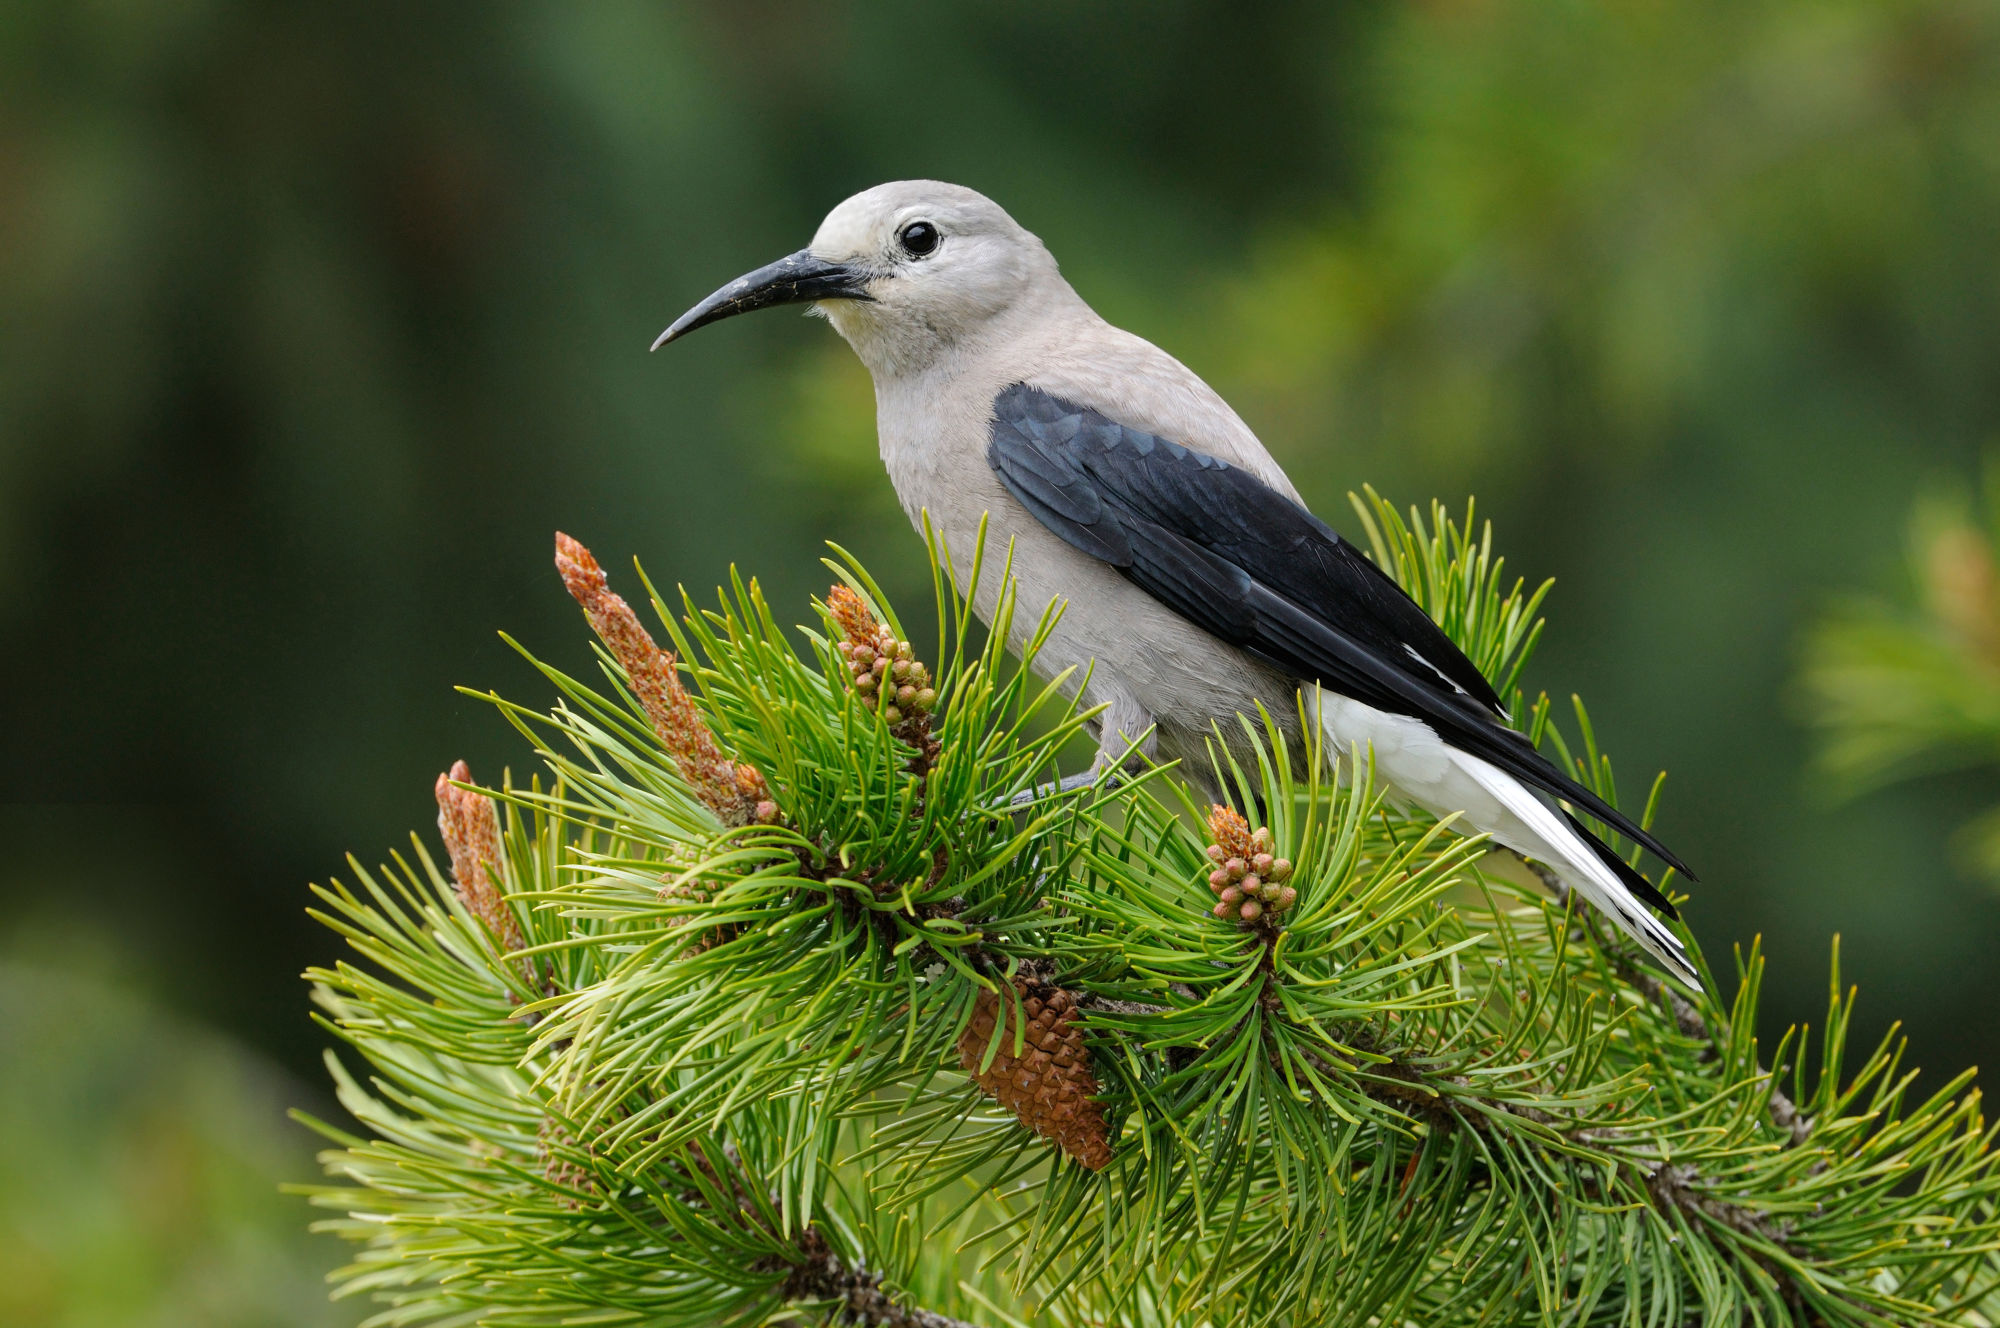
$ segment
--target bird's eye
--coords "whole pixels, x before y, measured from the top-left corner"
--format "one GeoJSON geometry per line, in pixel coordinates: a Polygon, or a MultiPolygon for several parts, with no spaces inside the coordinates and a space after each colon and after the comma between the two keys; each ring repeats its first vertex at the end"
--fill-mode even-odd
{"type": "Polygon", "coordinates": [[[924,257],[933,252],[939,244],[940,234],[934,225],[926,221],[915,221],[903,227],[898,236],[899,242],[904,251],[912,257],[924,257]]]}

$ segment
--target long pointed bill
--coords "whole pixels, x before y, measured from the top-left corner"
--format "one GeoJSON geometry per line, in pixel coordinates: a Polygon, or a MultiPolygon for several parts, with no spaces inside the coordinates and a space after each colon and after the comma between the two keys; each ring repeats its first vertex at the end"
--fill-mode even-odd
{"type": "Polygon", "coordinates": [[[831,299],[871,300],[865,288],[868,275],[855,268],[815,257],[809,250],[802,250],[733,280],[682,315],[652,344],[653,351],[698,328],[741,313],[776,305],[814,302],[831,299]]]}

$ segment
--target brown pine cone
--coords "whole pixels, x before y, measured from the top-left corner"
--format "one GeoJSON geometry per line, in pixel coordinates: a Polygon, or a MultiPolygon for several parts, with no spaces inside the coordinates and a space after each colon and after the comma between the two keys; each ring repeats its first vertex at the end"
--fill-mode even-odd
{"type": "Polygon", "coordinates": [[[1011,1018],[1012,1001],[983,989],[958,1046],[961,1064],[987,1094],[1014,1113],[1024,1126],[1055,1142],[1066,1154],[1090,1170],[1100,1170],[1111,1161],[1110,1133],[1094,1097],[1099,1088],[1091,1069],[1073,995],[1062,988],[1016,981],[1027,1023],[1020,1056],[1014,1055],[1014,1029],[1004,1029],[988,1070],[978,1073],[997,1025],[1011,1018]]]}

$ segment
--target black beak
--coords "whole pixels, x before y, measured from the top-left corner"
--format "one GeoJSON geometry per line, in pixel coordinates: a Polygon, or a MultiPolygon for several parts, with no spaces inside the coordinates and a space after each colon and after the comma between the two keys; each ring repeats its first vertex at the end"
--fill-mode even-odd
{"type": "Polygon", "coordinates": [[[682,315],[652,345],[653,350],[701,327],[741,313],[776,305],[813,302],[831,299],[871,300],[864,287],[869,275],[856,268],[818,258],[808,250],[802,250],[731,281],[682,315]]]}

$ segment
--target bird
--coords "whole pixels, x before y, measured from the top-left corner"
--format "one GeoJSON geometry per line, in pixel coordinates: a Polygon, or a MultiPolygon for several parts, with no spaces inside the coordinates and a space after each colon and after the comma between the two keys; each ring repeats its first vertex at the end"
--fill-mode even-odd
{"type": "MultiPolygon", "coordinates": [[[[802,304],[831,323],[873,376],[881,457],[902,508],[921,532],[930,523],[964,585],[981,534],[1011,554],[1011,574],[1020,604],[1064,606],[1031,664],[1097,713],[1097,772],[1150,760],[1179,762],[1188,781],[1220,801],[1220,777],[1208,778],[1210,742],[1247,746],[1239,716],[1268,713],[1295,742],[1313,723],[1337,752],[1367,753],[1387,794],[1513,851],[1598,909],[1675,977],[1699,992],[1699,976],[1678,936],[1655,914],[1678,918],[1673,902],[1578,818],[1592,816],[1692,880],[1694,874],[1659,839],[1550,762],[1514,727],[1493,685],[1393,578],[1309,509],[1281,467],[1222,396],[1168,352],[1100,317],[1063,276],[1047,246],[989,198],[964,186],[914,179],[870,187],[833,207],[807,247],[727,283],[675,320],[652,344],[655,351],[705,326],[759,308],[802,304]]],[[[974,589],[974,610],[990,624],[1003,590],[992,577],[974,589]]],[[[1015,614],[1009,645],[1019,652],[1036,615],[1015,614]]]]}

